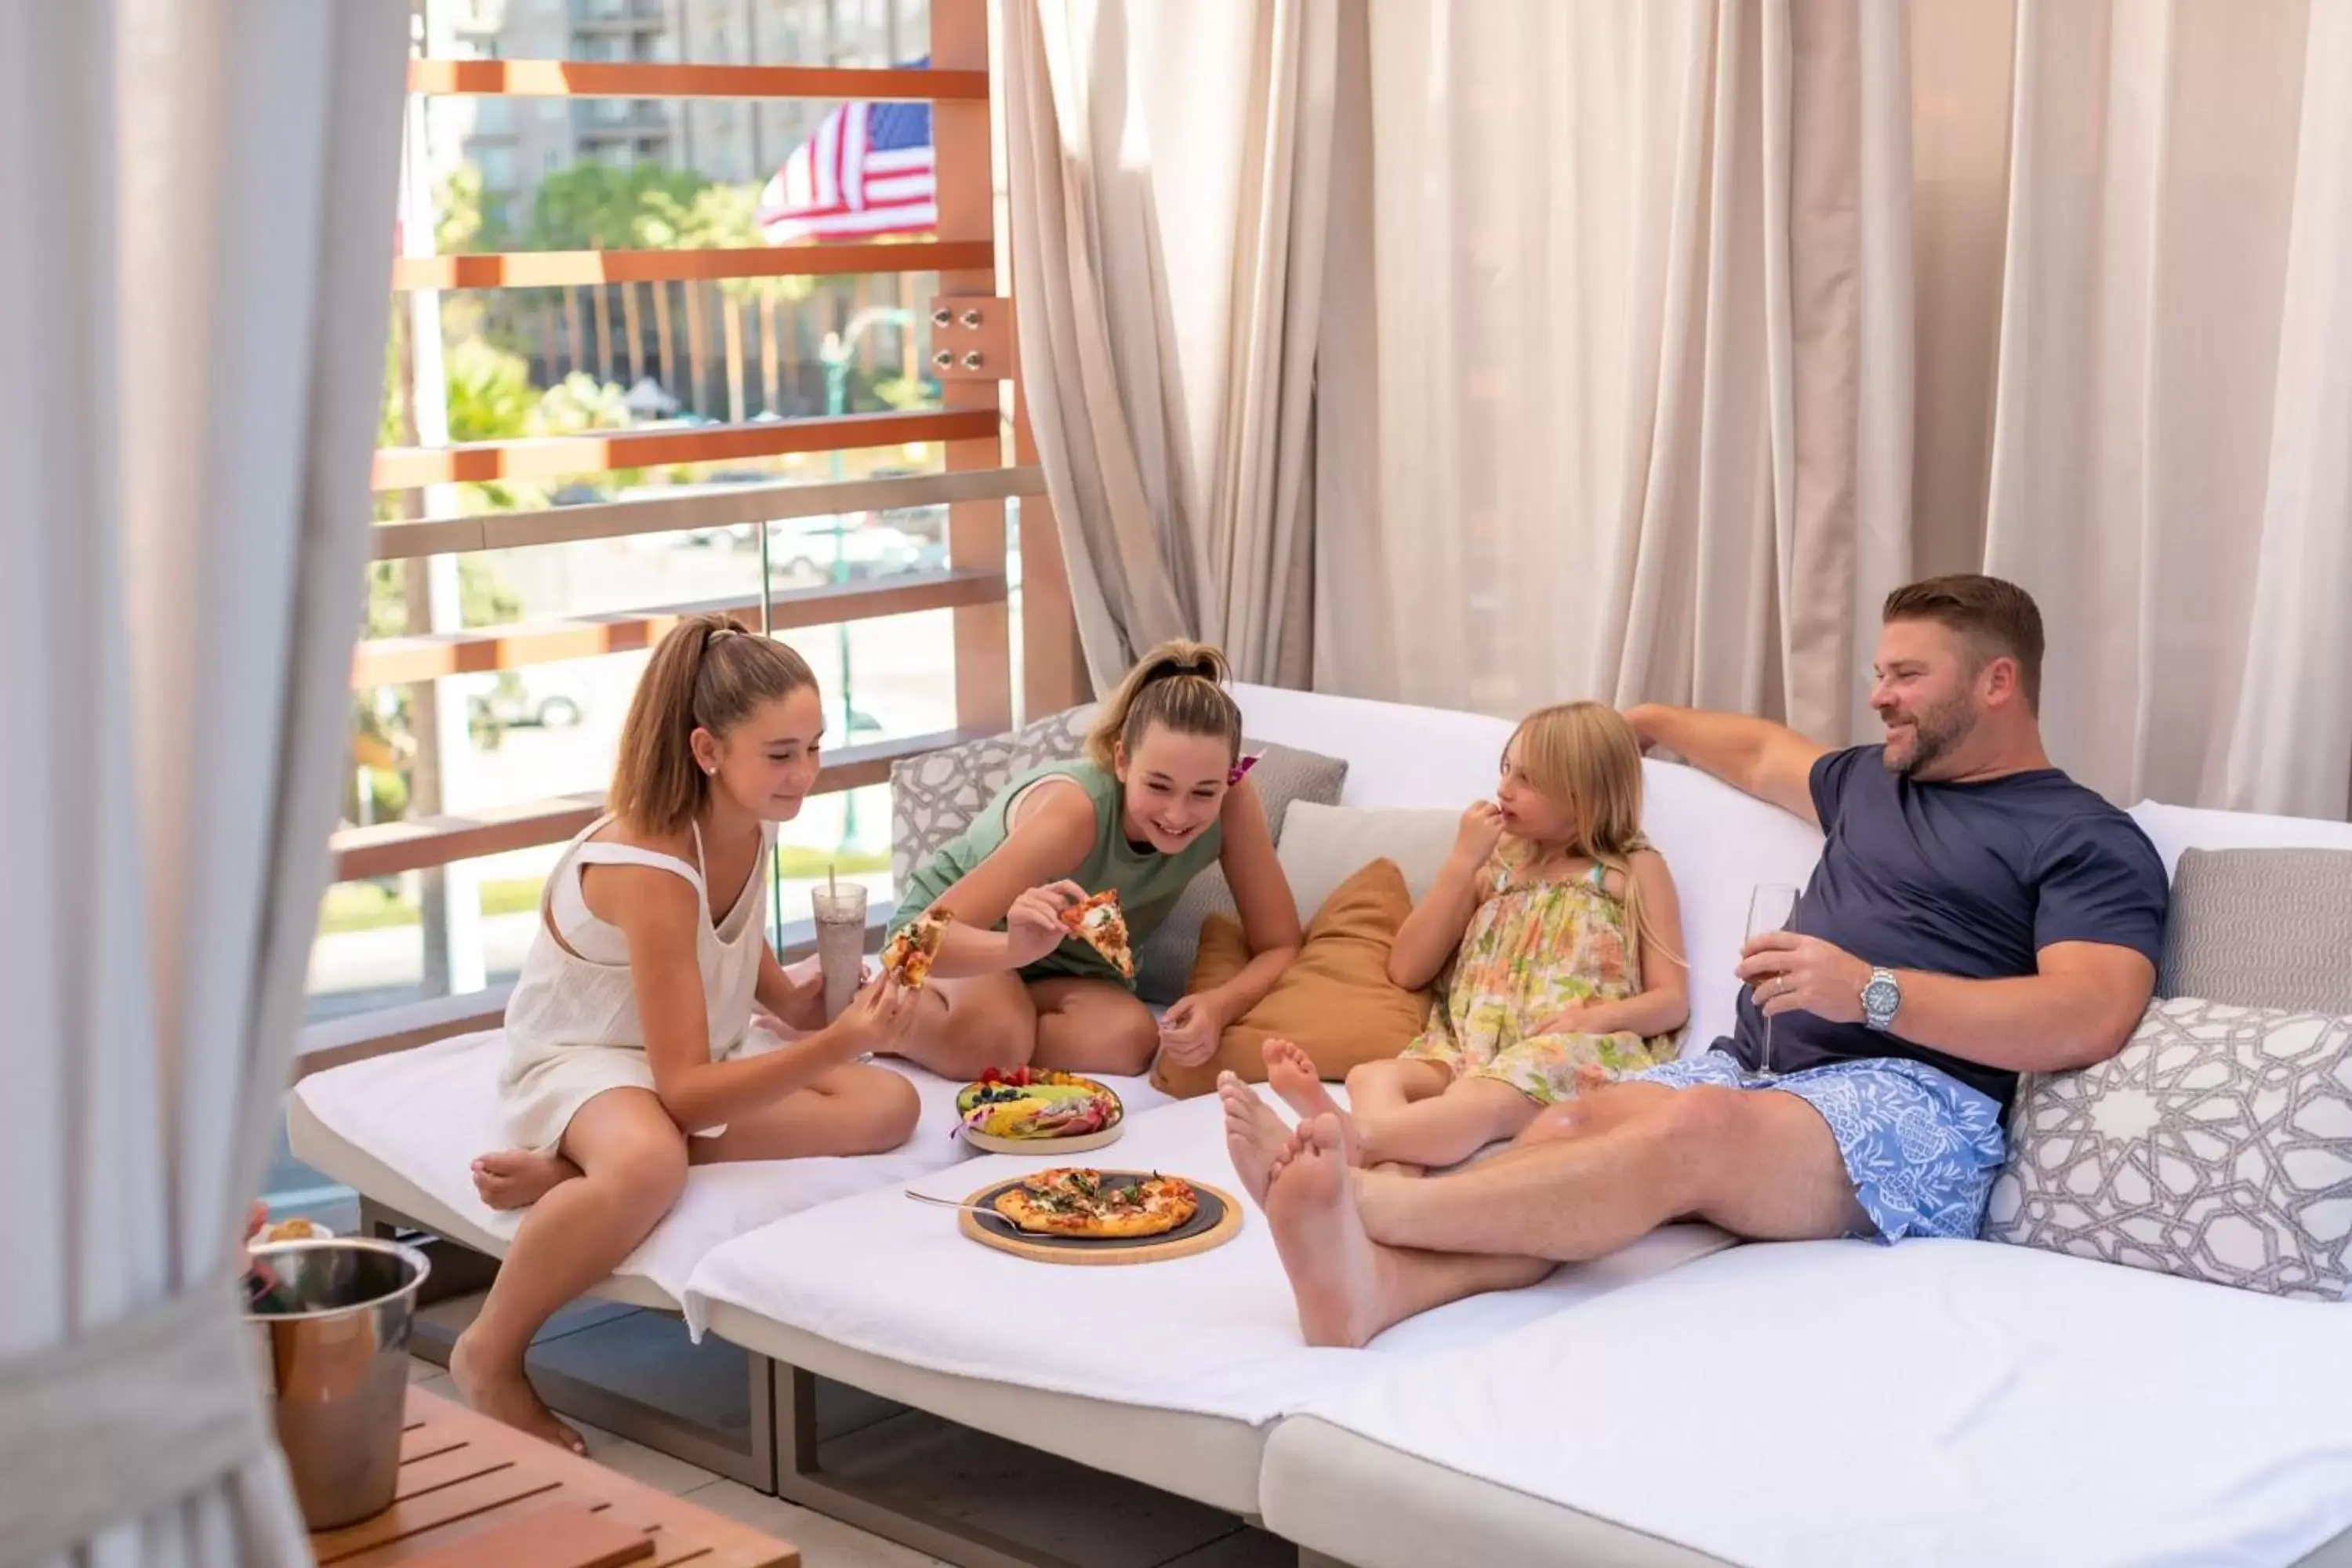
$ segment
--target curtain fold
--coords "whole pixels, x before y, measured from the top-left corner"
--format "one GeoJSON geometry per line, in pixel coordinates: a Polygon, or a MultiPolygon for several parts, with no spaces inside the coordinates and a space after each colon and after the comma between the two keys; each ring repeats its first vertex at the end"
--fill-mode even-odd
{"type": "MultiPolygon", "coordinates": [[[[0,771],[0,817],[37,827],[6,838],[0,985],[11,998],[13,1095],[0,1136],[18,1266],[0,1286],[0,1383],[34,1390],[33,1369],[70,1362],[55,1352],[160,1311],[193,1310],[226,1334],[234,1302],[222,1289],[283,1090],[335,803],[351,647],[364,595],[367,466],[380,389],[408,6],[396,0],[320,7],[299,0],[97,0],[83,5],[0,6],[0,204],[45,222],[0,226],[0,332],[28,369],[0,386],[0,714],[23,763],[0,771]]],[[[39,1502],[46,1522],[104,1521],[81,1542],[12,1535],[7,1551],[68,1562],[239,1565],[307,1562],[308,1547],[274,1450],[246,1452],[199,1485],[151,1448],[209,1411],[263,1433],[257,1368],[172,1356],[173,1334],[153,1356],[91,1364],[88,1405],[145,1415],[84,1435],[102,1455],[39,1502]]]]}
{"type": "Polygon", "coordinates": [[[2352,321],[2343,262],[2352,167],[2343,11],[2284,0],[2231,6],[2200,0],[2019,7],[1983,569],[2021,581],[2042,601],[2051,637],[2043,710],[2054,759],[2107,795],[2311,815],[2341,816],[2352,784],[2352,648],[2340,608],[2352,580],[2344,432],[2352,427],[2352,321]]]}
{"type": "Polygon", "coordinates": [[[1910,403],[1906,21],[1900,9],[1791,0],[1759,5],[1388,1],[1370,8],[1370,96],[1377,120],[1370,236],[1334,235],[1335,252],[1360,243],[1377,258],[1381,602],[1344,627],[1318,684],[1507,714],[1567,696],[1688,701],[1787,715],[1834,741],[1865,712],[1854,667],[1855,606],[1875,601],[1907,572],[1910,403]]]}
{"type": "Polygon", "coordinates": [[[1007,0],[1003,32],[1011,216],[1025,395],[1069,569],[1086,658],[1097,688],[1117,680],[1140,649],[1173,635],[1223,642],[1242,679],[1304,685],[1312,676],[1315,482],[1320,419],[1314,400],[1341,5],[1360,0],[1202,0],[1180,8],[1119,0],[1007,0]]]}

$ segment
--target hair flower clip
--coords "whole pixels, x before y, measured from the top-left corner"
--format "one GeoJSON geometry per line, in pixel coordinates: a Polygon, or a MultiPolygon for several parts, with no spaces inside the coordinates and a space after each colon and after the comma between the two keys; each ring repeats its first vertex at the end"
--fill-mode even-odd
{"type": "Polygon", "coordinates": [[[1263,752],[1243,755],[1228,773],[1228,787],[1236,786],[1252,770],[1261,759],[1263,752]]]}

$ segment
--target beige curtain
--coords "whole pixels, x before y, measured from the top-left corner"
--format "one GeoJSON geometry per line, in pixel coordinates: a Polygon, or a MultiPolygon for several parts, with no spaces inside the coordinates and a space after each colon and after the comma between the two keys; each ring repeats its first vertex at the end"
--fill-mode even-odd
{"type": "MultiPolygon", "coordinates": [[[[2054,759],[2109,795],[2341,816],[2352,779],[2352,5],[2296,0],[2079,0],[2068,5],[1969,5],[1943,18],[1958,60],[2010,58],[2005,209],[1944,214],[1978,258],[2000,247],[1981,564],[2033,590],[2051,626],[2045,712],[2054,759]]],[[[1947,360],[1921,345],[1923,403],[1979,384],[1981,351],[1947,360]]],[[[1922,315],[1955,321],[1986,298],[1980,268],[1922,315]]],[[[1977,126],[1968,161],[1981,169],[1992,141],[1977,126]]],[[[1957,422],[1948,442],[1966,455],[1970,433],[1957,422]]]]}
{"type": "Polygon", "coordinates": [[[0,994],[6,997],[0,1154],[9,1258],[0,1280],[0,1561],[99,1568],[290,1568],[311,1555],[272,1437],[234,1278],[243,1223],[278,1122],[347,739],[349,655],[364,601],[368,455],[379,412],[408,9],[403,0],[89,0],[0,6],[0,338],[14,357],[0,387],[0,994]]]}
{"type": "Polygon", "coordinates": [[[1323,684],[1508,714],[1567,696],[1674,700],[1784,715],[1827,739],[1843,738],[1862,714],[1858,613],[1907,574],[1910,411],[1906,20],[1901,8],[1807,0],[1727,3],[1383,0],[1369,8],[1381,532],[1384,597],[1339,629],[1323,684]]]}
{"type": "Polygon", "coordinates": [[[1318,414],[1314,399],[1341,0],[1007,0],[1003,29],[1011,222],[1024,386],[1068,564],[1087,664],[1097,687],[1117,679],[1139,649],[1171,636],[1200,636],[1223,643],[1244,679],[1304,685],[1311,674],[1318,414]]]}

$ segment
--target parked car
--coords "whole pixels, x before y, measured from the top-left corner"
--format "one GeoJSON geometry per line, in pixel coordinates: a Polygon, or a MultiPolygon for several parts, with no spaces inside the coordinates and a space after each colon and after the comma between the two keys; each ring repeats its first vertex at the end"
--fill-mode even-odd
{"type": "Polygon", "coordinates": [[[476,726],[493,724],[505,728],[538,728],[553,731],[575,727],[583,716],[586,701],[585,688],[571,674],[551,667],[500,675],[486,692],[478,692],[468,698],[469,712],[476,726]]]}
{"type": "Polygon", "coordinates": [[[871,513],[854,517],[819,517],[782,520],[772,525],[771,568],[773,576],[800,586],[812,586],[835,580],[836,560],[845,568],[841,574],[849,580],[863,580],[921,568],[927,552],[924,542],[896,528],[866,520],[871,513]]]}

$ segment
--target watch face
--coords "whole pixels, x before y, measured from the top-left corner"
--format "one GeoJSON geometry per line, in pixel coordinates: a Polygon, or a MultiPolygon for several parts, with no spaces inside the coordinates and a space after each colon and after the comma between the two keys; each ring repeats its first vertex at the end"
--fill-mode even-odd
{"type": "Polygon", "coordinates": [[[1900,993],[1896,984],[1889,980],[1882,978],[1871,981],[1863,990],[1862,998],[1866,1013],[1879,1016],[1890,1016],[1899,1005],[1900,993]]]}

